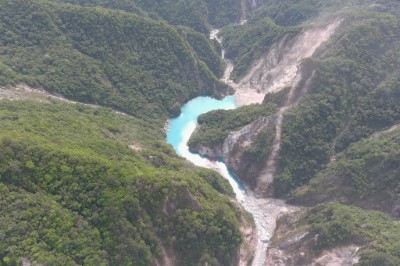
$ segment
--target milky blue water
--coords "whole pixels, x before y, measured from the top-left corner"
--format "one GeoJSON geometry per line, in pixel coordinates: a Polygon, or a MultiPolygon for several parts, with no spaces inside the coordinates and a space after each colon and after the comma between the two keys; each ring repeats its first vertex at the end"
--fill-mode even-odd
{"type": "Polygon", "coordinates": [[[169,120],[167,134],[167,143],[171,144],[175,150],[177,154],[185,158],[198,166],[213,169],[217,171],[229,181],[235,193],[238,200],[244,200],[244,189],[243,187],[232,174],[223,162],[219,161],[212,161],[197,154],[190,152],[187,143],[191,135],[194,131],[197,125],[197,119],[202,114],[214,110],[222,109],[227,110],[236,108],[235,99],[233,96],[228,96],[221,100],[219,100],[206,96],[200,96],[188,102],[181,108],[181,112],[179,116],[169,120]]]}
{"type": "Polygon", "coordinates": [[[177,154],[182,156],[181,152],[179,149],[179,145],[181,145],[185,137],[185,130],[189,125],[193,123],[197,124],[197,120],[200,115],[208,112],[213,110],[222,109],[226,110],[229,109],[235,109],[236,107],[235,100],[233,96],[226,97],[222,100],[218,100],[207,96],[202,96],[195,98],[188,102],[181,108],[181,112],[179,116],[175,118],[169,119],[169,125],[167,135],[167,143],[171,144],[174,148],[176,150],[177,154]]]}

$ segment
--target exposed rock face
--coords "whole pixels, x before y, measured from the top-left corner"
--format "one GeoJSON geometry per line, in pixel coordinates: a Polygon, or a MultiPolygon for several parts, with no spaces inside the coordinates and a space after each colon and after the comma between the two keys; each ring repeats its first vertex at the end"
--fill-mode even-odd
{"type": "Polygon", "coordinates": [[[309,232],[305,229],[302,229],[295,225],[300,217],[302,212],[296,212],[285,216],[279,221],[267,251],[267,259],[265,265],[278,266],[286,266],[311,265],[315,266],[324,265],[337,266],[335,265],[347,266],[354,265],[359,262],[359,257],[357,253],[360,248],[354,244],[327,249],[320,253],[312,252],[316,250],[315,243],[319,236],[309,232]]]}
{"type": "MultiPolygon", "coordinates": [[[[236,259],[233,265],[245,266],[250,265],[254,257],[255,251],[257,244],[258,239],[257,234],[257,229],[254,223],[247,218],[241,216],[241,225],[240,230],[243,237],[243,241],[241,245],[236,259]]],[[[238,208],[243,208],[242,206],[238,205],[238,208]]],[[[237,204],[235,201],[234,204],[237,204]]]]}
{"type": "Polygon", "coordinates": [[[207,157],[211,159],[221,159],[222,157],[222,145],[217,145],[214,147],[210,147],[201,145],[197,145],[193,147],[190,147],[191,151],[195,152],[203,156],[207,157]]]}
{"type": "Polygon", "coordinates": [[[158,247],[160,251],[161,255],[161,257],[157,260],[154,262],[154,266],[173,266],[177,264],[177,261],[175,252],[172,247],[168,247],[168,248],[165,247],[160,239],[158,239],[158,247]]]}
{"type": "Polygon", "coordinates": [[[261,169],[260,164],[248,157],[246,150],[254,146],[258,135],[262,130],[275,127],[276,120],[276,116],[272,116],[270,117],[263,117],[257,120],[237,131],[230,133],[224,142],[222,148],[222,157],[236,175],[240,177],[243,182],[253,188],[257,186],[257,177],[260,173],[261,169]]]}
{"type": "Polygon", "coordinates": [[[301,63],[303,59],[311,57],[320,46],[332,36],[340,24],[342,20],[336,19],[329,24],[323,27],[313,27],[299,34],[293,38],[286,36],[272,46],[268,53],[253,64],[247,74],[238,83],[228,82],[235,90],[235,95],[239,105],[243,105],[253,103],[261,103],[266,93],[278,92],[284,88],[293,86],[296,80],[299,80],[300,69],[301,63]]]}
{"type": "Polygon", "coordinates": [[[276,115],[268,117],[263,117],[251,123],[236,131],[230,133],[222,145],[218,145],[214,147],[209,147],[198,145],[191,148],[201,155],[214,159],[223,159],[236,176],[240,177],[241,181],[245,183],[249,187],[253,189],[257,186],[257,179],[264,165],[251,159],[247,151],[257,145],[256,142],[258,136],[262,130],[274,130],[277,119],[276,115]]]}
{"type": "Polygon", "coordinates": [[[248,211],[252,213],[257,227],[258,241],[257,240],[256,250],[252,264],[253,266],[265,265],[266,255],[267,249],[276,227],[276,223],[279,217],[285,214],[289,214],[298,211],[300,208],[292,206],[286,204],[283,200],[274,199],[270,198],[256,198],[253,193],[249,192],[245,203],[245,207],[248,211]]]}
{"type": "Polygon", "coordinates": [[[359,247],[354,245],[348,245],[350,246],[345,246],[331,249],[331,250],[324,251],[323,254],[313,261],[312,265],[323,265],[330,266],[341,265],[345,266],[349,265],[355,265],[359,260],[359,256],[358,258],[357,252],[359,249],[359,247]]]}
{"type": "MultiPolygon", "coordinates": [[[[359,260],[357,252],[360,248],[354,245],[339,247],[324,251],[320,257],[310,259],[307,255],[307,250],[304,250],[297,253],[296,252],[292,253],[288,250],[277,248],[272,248],[268,251],[268,255],[266,265],[277,266],[292,266],[305,265],[318,266],[322,265],[327,266],[349,266],[357,264],[359,260]]],[[[300,239],[297,241],[301,241],[301,238],[300,239]]],[[[303,235],[298,235],[300,237],[303,235]]]]}
{"type": "Polygon", "coordinates": [[[32,264],[29,260],[29,259],[24,257],[23,259],[22,257],[21,266],[45,266],[42,264],[32,264]]]}
{"type": "Polygon", "coordinates": [[[242,226],[241,229],[242,236],[244,237],[243,242],[241,246],[239,251],[237,263],[235,263],[235,265],[244,266],[250,265],[254,257],[254,254],[257,243],[257,231],[255,227],[247,227],[242,226]]]}

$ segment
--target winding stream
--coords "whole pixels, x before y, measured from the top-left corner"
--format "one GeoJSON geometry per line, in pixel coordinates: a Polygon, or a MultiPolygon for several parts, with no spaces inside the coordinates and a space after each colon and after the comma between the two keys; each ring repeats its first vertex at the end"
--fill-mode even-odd
{"type": "Polygon", "coordinates": [[[233,109],[237,107],[233,96],[229,96],[221,100],[217,100],[210,97],[201,96],[190,101],[182,107],[180,116],[169,120],[169,124],[167,134],[167,142],[173,146],[177,154],[184,157],[195,165],[218,171],[221,175],[229,181],[236,195],[237,200],[242,204],[245,209],[253,215],[256,224],[258,239],[253,265],[264,265],[266,250],[274,229],[277,216],[281,213],[290,210],[283,201],[274,199],[258,199],[238,181],[236,177],[231,174],[224,162],[216,161],[212,161],[197,154],[191,153],[187,144],[190,137],[197,125],[197,120],[198,116],[211,110],[224,109],[233,109]]]}
{"type": "Polygon", "coordinates": [[[231,175],[225,163],[218,161],[212,161],[197,154],[191,153],[187,144],[197,125],[197,120],[200,115],[213,110],[222,109],[226,110],[237,108],[234,97],[229,96],[221,100],[219,100],[206,96],[200,96],[188,102],[181,108],[181,112],[179,116],[168,121],[167,142],[173,146],[177,154],[185,158],[197,166],[203,167],[216,170],[225,178],[229,181],[236,195],[236,198],[242,203],[245,197],[244,192],[244,187],[235,177],[231,175]]]}

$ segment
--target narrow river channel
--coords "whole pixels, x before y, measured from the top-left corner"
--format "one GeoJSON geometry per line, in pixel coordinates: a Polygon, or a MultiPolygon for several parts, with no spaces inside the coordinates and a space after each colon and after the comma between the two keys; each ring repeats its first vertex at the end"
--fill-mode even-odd
{"type": "Polygon", "coordinates": [[[245,188],[235,176],[231,174],[224,162],[218,161],[212,161],[197,154],[191,153],[188,147],[187,142],[197,126],[197,118],[202,114],[212,110],[223,109],[227,110],[236,108],[235,99],[232,95],[220,100],[214,99],[210,97],[202,96],[191,100],[182,107],[180,115],[169,120],[167,134],[167,142],[173,146],[177,154],[185,158],[197,166],[215,170],[228,180],[232,187],[236,195],[236,199],[247,211],[253,215],[257,228],[258,242],[255,248],[255,254],[253,264],[257,266],[264,265],[266,252],[268,244],[274,230],[277,216],[281,213],[290,210],[283,201],[274,199],[261,199],[254,197],[253,193],[245,188]]]}
{"type": "Polygon", "coordinates": [[[167,138],[167,142],[173,146],[177,154],[185,158],[194,164],[198,166],[216,170],[225,178],[229,181],[236,195],[236,198],[243,203],[244,197],[244,187],[235,177],[231,175],[225,163],[218,161],[212,161],[197,154],[191,153],[187,144],[197,125],[197,120],[200,115],[213,110],[222,109],[227,110],[236,108],[235,100],[233,96],[228,96],[221,100],[219,100],[206,96],[200,96],[188,102],[181,108],[181,112],[179,116],[169,120],[168,125],[167,138]]]}

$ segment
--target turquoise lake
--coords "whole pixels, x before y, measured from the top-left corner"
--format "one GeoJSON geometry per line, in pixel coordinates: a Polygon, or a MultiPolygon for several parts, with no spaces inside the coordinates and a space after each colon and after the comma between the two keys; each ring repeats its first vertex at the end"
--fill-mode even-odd
{"type": "Polygon", "coordinates": [[[188,102],[181,108],[181,112],[179,116],[168,121],[167,139],[167,143],[171,144],[175,150],[177,154],[185,158],[198,166],[216,170],[229,181],[239,201],[244,200],[244,188],[230,172],[224,163],[219,161],[212,161],[197,154],[191,153],[187,145],[188,140],[194,131],[197,125],[197,120],[200,115],[207,112],[220,109],[227,110],[237,108],[234,96],[228,96],[221,100],[219,100],[206,96],[200,96],[188,102]]]}
{"type": "Polygon", "coordinates": [[[219,100],[206,96],[201,96],[196,98],[195,98],[188,102],[181,108],[181,112],[179,116],[175,118],[169,119],[169,125],[167,135],[167,143],[171,144],[174,148],[178,155],[182,155],[179,149],[179,145],[181,145],[185,137],[185,130],[187,130],[189,125],[195,123],[197,126],[197,120],[200,115],[208,112],[214,110],[222,109],[227,110],[236,108],[235,100],[233,96],[228,96],[221,100],[219,100]]]}

